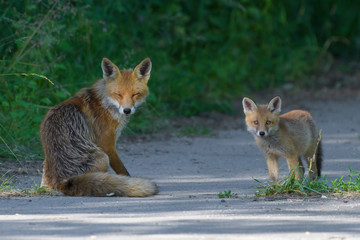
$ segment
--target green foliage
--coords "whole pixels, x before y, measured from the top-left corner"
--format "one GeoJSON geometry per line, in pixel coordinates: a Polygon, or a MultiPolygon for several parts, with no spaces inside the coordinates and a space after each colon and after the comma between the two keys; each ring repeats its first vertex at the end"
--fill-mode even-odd
{"type": "Polygon", "coordinates": [[[56,195],[59,194],[55,192],[55,191],[44,186],[38,186],[36,183],[33,188],[29,193],[29,194],[46,195],[56,195]]]}
{"type": "Polygon", "coordinates": [[[224,192],[219,192],[218,195],[219,198],[237,198],[238,196],[238,194],[236,193],[232,193],[231,190],[226,191],[225,189],[224,192]]]}
{"type": "Polygon", "coordinates": [[[38,186],[36,183],[34,187],[34,192],[40,194],[44,194],[48,192],[46,188],[47,187],[42,186],[38,186]]]}
{"type": "Polygon", "coordinates": [[[360,193],[360,172],[353,171],[350,167],[350,174],[348,175],[349,179],[349,181],[344,181],[342,176],[340,179],[335,179],[335,180],[331,182],[332,186],[332,191],[341,193],[344,192],[356,192],[360,193]]]}
{"type": "Polygon", "coordinates": [[[129,126],[130,132],[147,132],[162,127],[154,124],[154,119],[178,116],[189,116],[208,111],[232,112],[229,100],[240,96],[247,91],[276,87],[288,82],[302,85],[307,84],[305,76],[333,58],[359,59],[360,42],[359,1],[281,1],[277,0],[257,1],[243,0],[175,1],[145,0],[127,1],[123,0],[102,2],[91,0],[63,1],[59,0],[49,1],[45,0],[13,1],[0,0],[0,134],[6,143],[0,141],[0,157],[13,158],[7,144],[14,153],[21,152],[26,156],[41,153],[38,130],[41,120],[48,109],[69,97],[82,87],[89,86],[102,75],[100,65],[101,58],[107,56],[121,68],[133,67],[147,56],[151,57],[153,64],[152,76],[149,85],[152,92],[148,99],[147,110],[134,116],[129,126]],[[52,81],[54,85],[38,75],[45,76],[52,81]]]}
{"type": "Polygon", "coordinates": [[[188,135],[194,136],[198,135],[207,136],[214,136],[214,133],[209,129],[205,127],[203,127],[188,125],[190,126],[185,126],[180,129],[179,134],[179,135],[190,136],[188,135]]]}
{"type": "MultiPolygon", "coordinates": [[[[62,195],[62,193],[55,191],[51,189],[47,189],[47,188],[42,186],[42,187],[35,184],[33,188],[21,188],[14,186],[11,185],[11,182],[7,182],[4,186],[0,185],[0,197],[18,197],[22,196],[22,197],[43,196],[57,196],[62,195]]],[[[0,183],[2,179],[0,177],[0,183]]]]}
{"type": "Polygon", "coordinates": [[[11,190],[11,180],[13,177],[14,176],[9,177],[6,175],[8,175],[10,171],[5,172],[1,177],[0,175],[0,191],[5,191],[3,190],[8,189],[10,188],[11,190]]]}
{"type": "Polygon", "coordinates": [[[255,179],[254,180],[262,186],[259,187],[253,187],[258,191],[254,194],[257,196],[266,196],[286,194],[297,194],[301,195],[322,194],[326,193],[337,194],[342,194],[346,193],[353,194],[353,193],[358,194],[360,193],[360,172],[353,171],[350,167],[349,181],[344,181],[342,177],[333,181],[327,181],[325,176],[321,179],[317,179],[312,181],[308,178],[304,178],[300,180],[296,180],[293,174],[289,176],[278,182],[267,184],[255,179]]]}

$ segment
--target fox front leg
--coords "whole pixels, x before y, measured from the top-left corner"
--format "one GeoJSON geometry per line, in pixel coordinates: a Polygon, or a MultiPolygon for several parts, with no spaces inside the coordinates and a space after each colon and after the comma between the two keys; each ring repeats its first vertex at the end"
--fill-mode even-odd
{"type": "Polygon", "coordinates": [[[129,173],[120,159],[116,149],[116,137],[115,132],[106,132],[99,136],[101,137],[98,143],[99,147],[107,154],[111,168],[116,172],[116,174],[128,176],[130,176],[130,174],[129,173]]]}
{"type": "Polygon", "coordinates": [[[118,174],[128,176],[130,176],[129,172],[128,172],[117,153],[115,149],[114,150],[108,153],[110,160],[110,165],[113,170],[118,174]]]}
{"type": "Polygon", "coordinates": [[[267,157],[266,155],[266,160],[268,168],[269,176],[269,180],[272,182],[277,182],[278,180],[278,157],[273,155],[268,155],[267,157]]]}
{"type": "Polygon", "coordinates": [[[286,158],[286,160],[288,164],[289,169],[289,173],[290,175],[294,174],[296,180],[300,180],[304,175],[304,168],[302,163],[301,160],[300,156],[297,156],[293,155],[295,156],[290,156],[286,158]]]}

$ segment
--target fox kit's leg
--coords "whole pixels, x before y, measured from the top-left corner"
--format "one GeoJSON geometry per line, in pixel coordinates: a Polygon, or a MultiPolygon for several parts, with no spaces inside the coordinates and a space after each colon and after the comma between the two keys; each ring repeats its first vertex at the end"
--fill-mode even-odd
{"type": "Polygon", "coordinates": [[[286,156],[286,160],[288,164],[289,170],[289,174],[295,174],[295,179],[298,180],[299,180],[303,177],[304,173],[304,169],[300,156],[296,155],[292,155],[287,157],[286,156]]]}
{"type": "Polygon", "coordinates": [[[268,166],[269,177],[270,181],[274,182],[278,181],[278,156],[276,156],[272,154],[268,154],[266,157],[267,166],[268,166]]]}

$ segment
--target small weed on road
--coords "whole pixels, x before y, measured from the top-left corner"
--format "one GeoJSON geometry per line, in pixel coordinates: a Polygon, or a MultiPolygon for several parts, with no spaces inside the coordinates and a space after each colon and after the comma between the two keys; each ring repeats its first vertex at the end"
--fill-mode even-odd
{"type": "Polygon", "coordinates": [[[238,196],[238,194],[236,193],[232,193],[231,190],[226,191],[225,189],[224,192],[219,192],[218,195],[219,198],[237,198],[238,196]]]}

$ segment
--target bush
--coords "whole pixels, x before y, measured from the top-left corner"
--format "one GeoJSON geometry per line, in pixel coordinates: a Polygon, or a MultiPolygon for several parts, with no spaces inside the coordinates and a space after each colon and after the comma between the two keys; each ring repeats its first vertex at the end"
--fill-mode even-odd
{"type": "MultiPolygon", "coordinates": [[[[49,0],[8,1],[0,0],[0,7],[3,11],[0,18],[0,53],[2,57],[0,64],[0,134],[3,146],[6,141],[12,150],[16,146],[39,146],[38,126],[48,107],[52,106],[69,97],[80,88],[89,85],[101,76],[100,61],[105,55],[122,68],[133,67],[148,55],[154,63],[150,83],[151,94],[148,100],[149,109],[142,113],[148,116],[167,117],[180,115],[189,116],[212,110],[231,113],[229,100],[239,97],[245,92],[280,86],[288,82],[297,84],[303,82],[306,75],[315,70],[329,58],[358,59],[360,47],[358,1],[281,1],[277,0],[255,1],[251,0],[167,1],[154,0],[120,1],[101,2],[92,0],[73,1],[49,0]],[[55,86],[35,75],[25,76],[16,73],[34,73],[46,76],[54,82],[55,86]]],[[[133,127],[147,125],[135,120],[133,127]]],[[[0,151],[0,156],[5,154],[8,150],[0,151]]]]}

